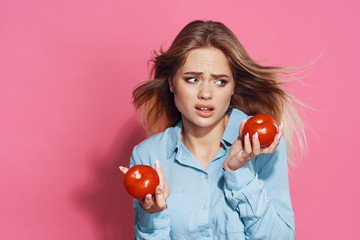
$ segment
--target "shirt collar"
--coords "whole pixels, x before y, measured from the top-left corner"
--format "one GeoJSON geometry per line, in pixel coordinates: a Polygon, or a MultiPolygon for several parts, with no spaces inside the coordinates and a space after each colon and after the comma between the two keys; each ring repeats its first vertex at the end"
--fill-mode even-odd
{"type": "Polygon", "coordinates": [[[236,139],[239,135],[239,128],[241,123],[244,118],[248,118],[248,117],[245,113],[238,109],[234,108],[235,109],[231,109],[229,113],[230,115],[226,128],[223,135],[222,140],[226,142],[228,144],[226,145],[231,145],[236,139]]]}
{"type": "MultiPolygon", "coordinates": [[[[235,141],[239,134],[239,129],[241,122],[244,118],[248,118],[248,117],[245,113],[240,110],[234,108],[229,111],[230,117],[227,124],[226,128],[221,141],[222,141],[225,146],[226,147],[227,147],[231,146],[234,141],[235,141]]],[[[182,121],[179,121],[175,126],[169,129],[169,135],[170,135],[168,147],[167,152],[167,157],[170,158],[174,153],[179,151],[181,145],[180,132],[181,134],[182,125],[182,121]]]]}
{"type": "Polygon", "coordinates": [[[171,131],[169,133],[169,142],[167,152],[167,157],[170,158],[172,154],[174,154],[175,151],[178,151],[181,141],[180,139],[180,135],[182,127],[182,121],[180,121],[174,126],[167,130],[171,131]]]}

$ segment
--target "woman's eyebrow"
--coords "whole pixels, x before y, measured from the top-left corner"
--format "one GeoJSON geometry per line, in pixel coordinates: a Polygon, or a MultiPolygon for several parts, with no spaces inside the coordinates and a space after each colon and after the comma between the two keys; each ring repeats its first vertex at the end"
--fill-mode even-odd
{"type": "Polygon", "coordinates": [[[182,74],[187,75],[195,75],[196,76],[204,74],[201,72],[186,72],[182,74]]]}
{"type": "Polygon", "coordinates": [[[225,74],[211,74],[212,77],[217,79],[222,78],[229,78],[229,76],[225,74]]]}
{"type": "MultiPolygon", "coordinates": [[[[229,76],[225,74],[212,74],[210,75],[214,78],[218,78],[216,79],[221,78],[229,78],[229,76]]],[[[203,72],[186,72],[182,74],[187,75],[192,75],[196,76],[203,75],[203,72]]]]}

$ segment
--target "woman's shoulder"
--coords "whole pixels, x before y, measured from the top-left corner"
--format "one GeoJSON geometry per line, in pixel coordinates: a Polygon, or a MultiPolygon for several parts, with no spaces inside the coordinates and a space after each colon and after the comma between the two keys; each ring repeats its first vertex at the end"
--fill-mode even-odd
{"type": "Polygon", "coordinates": [[[230,113],[232,114],[230,114],[232,118],[240,119],[242,120],[244,118],[248,119],[248,118],[252,117],[248,115],[241,110],[237,108],[233,108],[233,110],[232,108],[230,113]]]}
{"type": "Polygon", "coordinates": [[[152,150],[162,148],[166,148],[170,145],[172,145],[176,144],[179,137],[179,134],[181,130],[176,126],[174,127],[170,127],[168,128],[163,132],[158,133],[147,138],[138,144],[136,147],[138,151],[152,150]]]}
{"type": "Polygon", "coordinates": [[[244,118],[247,119],[250,117],[251,116],[249,116],[239,109],[235,108],[234,108],[227,112],[231,115],[230,116],[228,123],[228,127],[232,129],[232,131],[235,127],[235,129],[239,129],[240,125],[240,124],[244,118]]]}
{"type": "Polygon", "coordinates": [[[132,154],[131,161],[130,165],[143,164],[151,166],[154,166],[155,160],[166,159],[173,153],[177,145],[180,134],[181,128],[177,125],[178,126],[168,128],[164,131],[147,138],[134,147],[132,154]]]}

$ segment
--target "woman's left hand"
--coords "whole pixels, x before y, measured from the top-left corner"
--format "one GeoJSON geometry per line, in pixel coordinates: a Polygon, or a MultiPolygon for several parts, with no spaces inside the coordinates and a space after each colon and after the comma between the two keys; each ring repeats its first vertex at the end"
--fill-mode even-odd
{"type": "MultiPolygon", "coordinates": [[[[154,194],[147,194],[144,199],[138,199],[139,202],[143,209],[149,213],[153,213],[162,211],[166,209],[167,207],[167,198],[168,198],[170,194],[170,190],[167,184],[165,176],[163,170],[158,161],[157,159],[155,162],[155,169],[159,176],[160,182],[158,186],[157,186],[154,194]]],[[[130,169],[125,167],[120,166],[120,170],[125,174],[130,169]]]]}
{"type": "Polygon", "coordinates": [[[249,134],[243,135],[243,128],[245,124],[246,120],[245,118],[240,125],[239,132],[239,137],[233,142],[228,158],[224,162],[224,171],[233,171],[245,165],[252,159],[257,156],[261,154],[270,154],[274,152],[279,144],[282,134],[282,122],[279,127],[279,131],[276,135],[272,144],[266,147],[261,148],[257,133],[252,136],[252,141],[250,141],[249,134]]]}

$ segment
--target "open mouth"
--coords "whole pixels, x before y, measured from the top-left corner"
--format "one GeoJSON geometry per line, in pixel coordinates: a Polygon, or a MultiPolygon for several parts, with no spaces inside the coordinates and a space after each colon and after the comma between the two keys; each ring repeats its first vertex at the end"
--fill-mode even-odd
{"type": "Polygon", "coordinates": [[[211,118],[209,117],[213,116],[215,108],[211,105],[207,105],[199,104],[194,106],[196,110],[198,115],[203,118],[211,118]]]}
{"type": "Polygon", "coordinates": [[[209,117],[213,114],[215,109],[212,105],[198,104],[194,106],[196,107],[195,108],[199,115],[203,117],[209,117]]]}
{"type": "Polygon", "coordinates": [[[213,108],[205,107],[196,107],[196,109],[201,111],[208,112],[209,112],[213,110],[213,108]]]}

